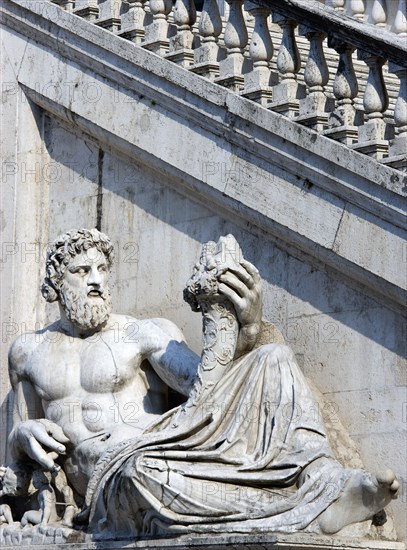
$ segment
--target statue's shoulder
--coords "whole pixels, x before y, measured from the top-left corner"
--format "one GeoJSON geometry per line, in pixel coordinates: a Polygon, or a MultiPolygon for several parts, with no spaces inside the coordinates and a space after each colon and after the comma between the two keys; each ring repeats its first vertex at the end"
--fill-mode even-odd
{"type": "Polygon", "coordinates": [[[175,323],[167,319],[161,318],[155,318],[141,319],[133,317],[129,315],[117,314],[112,314],[110,318],[110,327],[113,329],[118,328],[127,332],[127,331],[133,327],[137,327],[137,332],[141,334],[150,334],[156,332],[164,332],[170,336],[174,337],[178,336],[182,336],[182,333],[175,323]]]}
{"type": "Polygon", "coordinates": [[[58,322],[56,322],[34,331],[30,331],[22,333],[14,340],[9,350],[9,363],[11,368],[18,368],[25,365],[34,351],[44,342],[55,340],[55,333],[60,332],[58,322]],[[48,335],[52,333],[52,337],[48,335]]]}
{"type": "Polygon", "coordinates": [[[148,331],[147,320],[139,319],[127,314],[112,314],[109,320],[109,324],[106,328],[114,333],[120,340],[124,339],[125,342],[133,342],[138,343],[140,338],[144,336],[148,331]]]}
{"type": "Polygon", "coordinates": [[[12,382],[16,383],[24,377],[25,369],[29,362],[31,355],[38,345],[38,338],[35,331],[31,332],[27,332],[20,335],[15,339],[10,347],[8,357],[9,371],[12,382]]]}
{"type": "Polygon", "coordinates": [[[130,315],[124,314],[117,314],[115,313],[110,316],[109,320],[109,324],[107,328],[114,331],[124,332],[128,332],[129,328],[136,327],[141,328],[145,322],[145,321],[136,318],[130,315]]]}
{"type": "Polygon", "coordinates": [[[149,324],[159,330],[163,332],[170,337],[174,338],[178,340],[184,340],[184,336],[183,336],[182,332],[175,323],[167,319],[163,318],[153,318],[148,320],[149,324]]]}
{"type": "Polygon", "coordinates": [[[149,353],[153,350],[165,348],[170,340],[185,341],[185,338],[179,328],[171,321],[161,318],[140,319],[127,315],[112,314],[110,320],[110,329],[115,335],[116,341],[122,341],[128,343],[134,343],[139,350],[149,353]]]}

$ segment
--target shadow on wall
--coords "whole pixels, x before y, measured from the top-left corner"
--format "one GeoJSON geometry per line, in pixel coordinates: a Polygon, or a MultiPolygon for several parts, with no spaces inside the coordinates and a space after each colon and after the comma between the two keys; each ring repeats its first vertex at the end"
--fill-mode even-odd
{"type": "MultiPolygon", "coordinates": [[[[159,262],[168,259],[171,263],[167,268],[179,273],[181,262],[185,281],[199,253],[201,243],[217,239],[222,234],[233,233],[242,246],[245,256],[257,266],[266,285],[266,294],[270,289],[286,300],[289,295],[297,304],[294,309],[288,302],[286,318],[306,316],[308,310],[313,309],[309,314],[321,313],[359,333],[401,356],[405,356],[405,344],[406,324],[402,316],[392,312],[342,281],[333,273],[328,273],[284,251],[282,243],[224,209],[204,198],[195,197],[189,198],[183,191],[182,172],[177,182],[171,175],[156,168],[108,151],[101,155],[98,143],[87,136],[82,148],[88,151],[85,162],[73,163],[71,158],[66,162],[66,147],[69,140],[85,140],[83,135],[76,136],[59,121],[50,117],[47,124],[46,145],[53,162],[70,170],[70,187],[76,192],[87,171],[86,161],[91,168],[88,172],[101,193],[94,213],[95,227],[100,219],[102,231],[106,231],[115,243],[123,242],[131,234],[133,239],[150,240],[152,246],[161,246],[152,239],[154,231],[160,232],[163,226],[169,226],[175,234],[175,239],[181,240],[181,250],[184,234],[185,240],[185,257],[162,256],[163,250],[155,250],[138,259],[137,276],[144,276],[147,268],[157,271],[159,262]],[[383,325],[389,329],[383,331],[383,325]]],[[[278,325],[280,305],[265,294],[269,319],[278,325]]],[[[134,249],[126,251],[127,257],[138,253],[137,242],[133,242],[134,249]]],[[[50,224],[50,239],[56,236],[51,217],[50,224]]],[[[181,276],[179,291],[181,295],[183,280],[181,276]]],[[[71,219],[77,219],[74,211],[71,219]]]]}

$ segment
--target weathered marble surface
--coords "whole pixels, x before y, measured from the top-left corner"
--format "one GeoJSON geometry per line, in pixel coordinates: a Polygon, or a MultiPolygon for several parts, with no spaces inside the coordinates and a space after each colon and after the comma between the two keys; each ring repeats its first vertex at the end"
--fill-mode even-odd
{"type": "Polygon", "coordinates": [[[64,527],[77,526],[97,539],[118,540],[123,537],[164,536],[174,533],[275,532],[337,533],[348,526],[371,520],[375,526],[386,523],[383,509],[396,495],[399,485],[391,469],[375,477],[360,469],[344,468],[334,457],[322,420],[313,414],[318,405],[289,347],[277,343],[261,344],[262,322],[261,278],[257,269],[243,258],[240,247],[232,234],[206,244],[183,293],[193,310],[203,313],[203,347],[200,360],[187,346],[178,327],[163,319],[141,320],[113,314],[108,279],[113,259],[113,245],[107,236],[97,230],[78,229],[59,236],[48,249],[45,278],[40,290],[47,302],[59,304],[60,319],[48,327],[17,337],[9,353],[9,370],[14,400],[13,430],[8,438],[13,462],[0,472],[1,497],[15,499],[14,524],[7,508],[3,508],[5,541],[18,545],[31,536],[33,543],[49,537],[65,539],[64,527]],[[167,386],[185,395],[185,402],[170,411],[163,399],[167,386]],[[131,398],[139,403],[131,419],[122,416],[131,398]],[[129,338],[129,328],[136,329],[137,338],[129,338]]]}
{"type": "MultiPolygon", "coordinates": [[[[401,358],[404,319],[394,312],[387,295],[381,306],[369,297],[365,286],[358,290],[349,280],[360,276],[353,271],[345,280],[325,266],[325,251],[300,237],[293,248],[291,234],[256,214],[262,204],[256,198],[248,209],[244,193],[239,208],[227,198],[248,186],[268,187],[269,182],[257,170],[251,178],[250,166],[238,155],[230,159],[199,144],[182,134],[183,143],[189,143],[187,159],[179,159],[173,151],[166,161],[165,175],[146,166],[145,158],[131,145],[131,160],[117,152],[125,149],[119,137],[111,150],[111,136],[99,125],[91,137],[80,132],[89,106],[89,117],[98,101],[91,102],[92,90],[104,95],[109,93],[108,79],[117,84],[105,104],[125,110],[124,119],[140,120],[141,138],[137,143],[148,146],[166,121],[145,115],[145,104],[134,102],[132,92],[148,88],[147,100],[156,102],[161,117],[166,108],[179,113],[185,104],[194,109],[192,119],[196,120],[200,108],[193,98],[203,92],[204,110],[214,129],[218,111],[207,107],[215,97],[213,87],[198,88],[193,74],[180,79],[178,66],[166,72],[166,85],[159,83],[158,75],[164,71],[163,63],[157,63],[154,71],[144,73],[137,64],[148,64],[148,53],[135,51],[128,65],[118,63],[118,39],[96,28],[87,33],[83,20],[62,37],[59,47],[73,45],[81,52],[76,58],[78,68],[86,66],[86,75],[79,79],[80,71],[64,73],[52,70],[59,58],[56,28],[65,27],[66,16],[46,25],[25,14],[24,24],[36,25],[36,37],[43,45],[47,39],[52,54],[37,57],[42,48],[36,45],[26,49],[26,39],[21,37],[22,22],[16,33],[5,30],[2,37],[9,39],[4,58],[7,68],[5,81],[13,84],[6,95],[8,128],[26,130],[15,148],[16,137],[3,145],[8,167],[15,175],[7,174],[5,199],[6,209],[17,213],[16,219],[5,227],[5,246],[14,246],[4,250],[4,339],[8,345],[16,332],[35,328],[35,323],[54,318],[52,313],[28,290],[39,283],[42,253],[48,241],[65,228],[80,224],[95,225],[98,190],[98,153],[105,152],[102,166],[103,192],[102,227],[113,236],[125,261],[118,269],[120,284],[114,284],[113,296],[120,312],[162,316],[180,322],[196,352],[199,348],[199,316],[192,315],[172,289],[180,289],[187,276],[177,259],[184,254],[192,266],[200,243],[228,231],[234,232],[266,279],[264,287],[266,317],[275,320],[294,350],[303,370],[325,393],[328,414],[335,422],[339,416],[345,421],[368,467],[374,471],[382,463],[396,464],[397,473],[403,476],[405,439],[405,365],[401,358]],[[55,100],[59,96],[52,84],[59,82],[64,90],[75,88],[82,105],[71,103],[77,124],[60,127],[61,121],[48,114],[17,93],[16,74],[27,86],[32,75],[29,60],[36,58],[42,74],[35,74],[34,98],[41,99],[36,90],[55,100]],[[200,205],[192,184],[198,176],[202,150],[220,165],[203,165],[210,180],[237,177],[241,185],[223,185],[216,200],[208,191],[200,205]],[[84,50],[89,43],[98,51],[116,52],[117,58],[103,62],[108,81],[96,82],[91,73],[98,68],[84,50]],[[152,245],[174,275],[156,292],[151,291],[160,284],[154,259],[148,255],[152,245]],[[44,184],[29,170],[40,165],[62,175],[57,179],[54,172],[44,184]],[[154,277],[148,281],[142,278],[147,265],[154,277]],[[132,86],[127,86],[125,72],[132,73],[132,86]],[[170,295],[168,305],[160,306],[159,299],[170,295]],[[185,169],[181,183],[175,170],[185,169]],[[46,150],[41,146],[45,126],[46,150]],[[43,204],[48,215],[39,216],[43,204]],[[214,202],[222,202],[224,209],[217,208],[214,202]],[[304,261],[303,249],[311,253],[304,261]],[[143,257],[143,263],[132,260],[143,257]]],[[[369,227],[362,231],[364,208],[370,204],[378,219],[396,220],[396,210],[388,209],[394,197],[386,191],[396,189],[391,170],[373,169],[374,163],[354,155],[342,154],[338,143],[324,149],[321,139],[313,143],[306,130],[298,137],[306,144],[308,169],[324,175],[323,179],[311,178],[312,183],[327,185],[346,198],[348,192],[342,184],[352,182],[370,196],[366,201],[347,188],[362,209],[357,225],[345,215],[342,221],[357,230],[352,234],[344,228],[343,237],[365,252],[372,238],[369,227]],[[317,150],[331,162],[316,155],[317,150]]],[[[394,243],[378,247],[378,253],[364,258],[367,275],[372,267],[402,273],[405,253],[394,253],[394,243]]],[[[271,145],[273,132],[284,140],[295,137],[292,125],[278,126],[278,117],[269,115],[264,141],[271,145]]],[[[400,500],[393,505],[401,538],[405,532],[405,507],[400,500]]],[[[7,376],[1,376],[2,399],[9,391],[7,376]]],[[[340,256],[333,256],[329,265],[347,268],[340,256]]],[[[231,114],[240,143],[249,144],[231,114]]],[[[162,135],[163,146],[171,146],[178,132],[171,130],[167,143],[162,135]]],[[[307,204],[310,196],[305,189],[297,198],[307,204]]],[[[305,209],[306,215],[317,218],[320,210],[305,209]]],[[[379,279],[369,281],[380,291],[385,288],[379,279]]],[[[271,147],[261,154],[275,162],[271,147]]],[[[272,205],[280,205],[282,198],[273,193],[272,205]]],[[[282,150],[286,171],[293,169],[282,150]]],[[[300,217],[307,235],[310,221],[300,217]]],[[[226,103],[227,91],[219,96],[219,104],[226,103]]],[[[1,444],[5,441],[6,425],[3,421],[1,444]]],[[[107,106],[103,106],[99,123],[104,121],[107,106]]],[[[253,120],[244,126],[253,135],[253,120]]],[[[200,180],[200,190],[211,187],[200,180]]],[[[61,98],[65,111],[70,103],[61,98]]]]}

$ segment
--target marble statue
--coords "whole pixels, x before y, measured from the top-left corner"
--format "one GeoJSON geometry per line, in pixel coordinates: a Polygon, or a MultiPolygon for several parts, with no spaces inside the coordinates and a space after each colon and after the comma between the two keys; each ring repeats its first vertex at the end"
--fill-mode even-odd
{"type": "MultiPolygon", "coordinates": [[[[394,498],[399,485],[391,469],[376,477],[365,471],[344,468],[334,457],[322,422],[311,413],[316,402],[290,348],[281,343],[264,343],[259,270],[243,258],[239,245],[231,235],[203,246],[202,254],[184,291],[185,300],[203,317],[203,349],[200,358],[189,349],[178,327],[165,319],[139,319],[112,313],[108,279],[114,250],[108,237],[95,229],[82,229],[61,235],[49,249],[42,293],[47,301],[59,304],[60,319],[42,330],[17,338],[10,351],[10,377],[14,395],[14,427],[8,439],[14,464],[25,464],[29,479],[40,469],[38,512],[30,511],[22,521],[53,524],[56,520],[54,492],[62,493],[66,509],[58,518],[98,536],[117,538],[187,532],[251,532],[256,529],[287,533],[302,531],[335,534],[345,526],[372,518],[394,498]],[[168,411],[167,397],[168,386],[186,397],[182,405],[168,411]],[[51,494],[47,510],[41,503],[41,491],[51,494]]],[[[3,505],[0,514],[8,522],[11,516],[3,505]]],[[[6,477],[4,469],[0,474],[0,488],[6,477]]]]}

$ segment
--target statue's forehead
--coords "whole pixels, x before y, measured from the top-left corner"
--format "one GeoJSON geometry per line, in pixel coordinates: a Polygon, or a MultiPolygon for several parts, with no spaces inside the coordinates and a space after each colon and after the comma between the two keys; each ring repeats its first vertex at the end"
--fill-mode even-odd
{"type": "Polygon", "coordinates": [[[98,263],[107,263],[107,259],[104,253],[94,246],[80,252],[71,258],[69,262],[70,266],[82,265],[98,263]]]}

